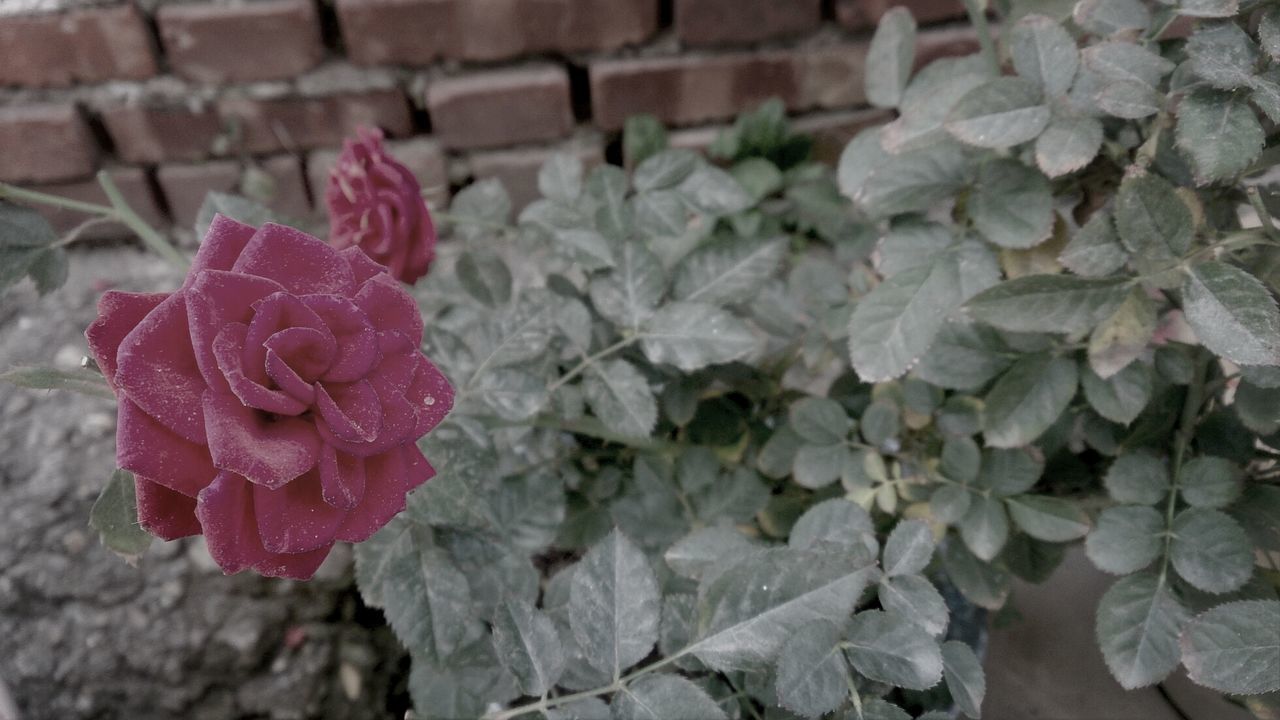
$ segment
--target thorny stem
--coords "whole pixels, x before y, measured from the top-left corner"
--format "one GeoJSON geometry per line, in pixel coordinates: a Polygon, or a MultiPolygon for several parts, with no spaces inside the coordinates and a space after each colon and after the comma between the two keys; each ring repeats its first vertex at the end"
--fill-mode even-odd
{"type": "Polygon", "coordinates": [[[536,712],[543,712],[556,707],[592,697],[622,691],[628,683],[635,679],[672,663],[689,652],[688,648],[652,664],[634,671],[606,686],[549,699],[545,698],[536,702],[483,716],[483,720],[505,720],[536,712]]]}
{"type": "Polygon", "coordinates": [[[1195,368],[1192,381],[1188,388],[1175,436],[1171,471],[1173,480],[1166,506],[1166,533],[1160,573],[1160,583],[1164,582],[1167,573],[1172,539],[1172,528],[1176,508],[1181,469],[1186,452],[1194,433],[1200,410],[1205,400],[1206,378],[1211,356],[1201,348],[1197,355],[1195,368]]]}

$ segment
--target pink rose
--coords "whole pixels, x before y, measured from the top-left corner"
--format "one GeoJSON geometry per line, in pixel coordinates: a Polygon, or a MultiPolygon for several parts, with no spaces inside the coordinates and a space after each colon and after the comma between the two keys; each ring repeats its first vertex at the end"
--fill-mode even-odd
{"type": "Polygon", "coordinates": [[[445,418],[454,396],[447,379],[419,351],[424,326],[416,303],[388,273],[356,247],[339,251],[300,231],[271,223],[256,229],[218,215],[210,227],[182,287],[172,294],[105,293],[99,301],[99,317],[86,331],[89,346],[118,397],[117,463],[135,474],[139,521],[148,531],[166,540],[204,533],[213,559],[228,574],[251,568],[265,575],[305,579],[311,577],[336,541],[362,542],[404,508],[406,494],[435,473],[414,442],[445,418]]]}
{"type": "Polygon", "coordinates": [[[355,141],[347,140],[330,174],[326,192],[326,199],[330,220],[330,245],[340,249],[357,245],[375,260],[387,266],[394,277],[411,284],[426,274],[434,253],[437,235],[418,182],[410,170],[385,152],[381,130],[360,128],[355,141]]]}

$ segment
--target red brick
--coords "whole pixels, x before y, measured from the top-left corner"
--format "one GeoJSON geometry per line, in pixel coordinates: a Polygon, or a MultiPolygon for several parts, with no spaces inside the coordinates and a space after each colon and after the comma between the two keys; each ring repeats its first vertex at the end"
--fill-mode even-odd
{"type": "Polygon", "coordinates": [[[779,97],[791,107],[801,97],[801,83],[797,75],[793,54],[781,52],[609,60],[592,63],[589,70],[594,121],[602,128],[612,130],[621,128],[629,116],[640,113],[651,113],[663,122],[673,124],[692,124],[728,118],[747,108],[756,106],[773,97],[779,97]]]}
{"type": "Polygon", "coordinates": [[[433,131],[441,143],[450,149],[473,149],[552,140],[568,136],[574,125],[567,71],[559,66],[543,66],[533,68],[477,73],[440,80],[430,85],[425,96],[433,131]]]}
{"type": "Polygon", "coordinates": [[[312,0],[261,0],[251,4],[229,5],[214,3],[164,5],[158,11],[156,17],[169,65],[176,74],[198,82],[215,83],[287,79],[314,67],[323,56],[319,19],[312,0]]]}
{"type": "Polygon", "coordinates": [[[97,146],[84,119],[76,107],[70,104],[35,104],[0,108],[0,181],[41,183],[87,177],[94,172],[97,162],[97,146]]]}
{"type": "MultiPolygon", "coordinates": [[[[394,158],[405,165],[416,177],[429,201],[435,204],[444,204],[449,200],[450,188],[446,156],[438,143],[427,137],[418,137],[405,140],[389,141],[385,145],[394,158]]],[[[307,173],[317,212],[325,215],[324,194],[327,186],[329,174],[338,154],[337,149],[324,149],[311,152],[307,160],[307,173]]]]}
{"type": "Polygon", "coordinates": [[[863,29],[875,26],[883,15],[892,7],[901,6],[908,8],[918,23],[926,24],[962,18],[966,16],[962,0],[835,0],[835,12],[837,21],[849,29],[863,29]]]}
{"type": "Polygon", "coordinates": [[[110,136],[117,155],[127,162],[153,164],[168,161],[192,161],[210,157],[221,145],[225,145],[225,134],[222,122],[211,109],[194,110],[183,106],[118,105],[101,109],[100,116],[110,136]]]}
{"type": "Polygon", "coordinates": [[[130,4],[114,7],[84,9],[58,14],[0,17],[0,85],[45,86],[66,86],[76,83],[95,83],[113,79],[142,79],[156,75],[157,68],[146,23],[138,9],[130,4]]]}
{"type": "Polygon", "coordinates": [[[239,127],[238,148],[254,154],[283,151],[292,151],[338,145],[360,125],[381,127],[391,136],[406,136],[412,132],[412,120],[406,98],[400,90],[383,90],[363,93],[347,93],[316,97],[292,97],[266,100],[241,97],[225,98],[218,107],[223,120],[239,127]]]}
{"type": "Polygon", "coordinates": [[[756,42],[781,37],[799,35],[816,29],[821,22],[822,0],[675,0],[675,27],[678,38],[684,45],[701,46],[756,42]]]}
{"type": "Polygon", "coordinates": [[[568,152],[576,155],[589,167],[604,162],[602,142],[597,136],[550,148],[532,148],[476,153],[469,158],[473,177],[477,180],[495,178],[502,182],[512,200],[513,208],[518,212],[540,196],[537,185],[537,175],[543,164],[557,152],[568,152]]]}
{"type": "MultiPolygon", "coordinates": [[[[168,221],[156,201],[150,182],[142,168],[121,166],[107,169],[109,175],[116,185],[128,205],[153,227],[159,229],[168,226],[168,221]]],[[[32,189],[80,201],[107,205],[109,201],[96,178],[71,182],[28,186],[32,189]]],[[[66,209],[43,206],[38,208],[59,234],[65,233],[85,222],[91,216],[66,209]]],[[[86,228],[80,235],[88,239],[122,239],[134,236],[133,232],[119,222],[95,224],[86,228]]]]}
{"type": "Polygon", "coordinates": [[[349,58],[358,63],[424,65],[440,58],[487,61],[554,51],[570,52],[613,49],[645,40],[658,29],[658,0],[336,0],[337,12],[349,58]]]}
{"type": "MultiPolygon", "coordinates": [[[[240,162],[233,160],[217,160],[205,163],[164,165],[157,169],[157,180],[166,199],[175,225],[184,229],[193,225],[208,193],[213,191],[243,194],[241,186],[246,170],[240,162]]],[[[311,208],[304,182],[301,161],[290,154],[263,159],[255,166],[273,180],[273,195],[265,204],[291,219],[304,220],[310,213],[311,208]]]]}

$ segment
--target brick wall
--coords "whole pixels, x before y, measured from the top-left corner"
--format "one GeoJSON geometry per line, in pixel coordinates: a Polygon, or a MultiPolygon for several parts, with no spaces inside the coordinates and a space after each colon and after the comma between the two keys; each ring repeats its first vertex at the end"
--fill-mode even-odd
{"type": "MultiPolygon", "coordinates": [[[[238,0],[50,0],[17,5],[44,11],[0,12],[0,180],[79,198],[100,200],[92,175],[106,167],[135,206],[158,223],[189,227],[206,190],[236,190],[247,177],[270,179],[276,208],[295,217],[321,212],[325,174],[343,137],[362,124],[381,126],[437,202],[471,179],[495,177],[505,181],[519,206],[534,196],[536,168],[550,153],[565,149],[593,162],[616,158],[618,131],[631,113],[650,112],[677,129],[674,142],[700,148],[731,117],[772,97],[781,97],[802,127],[819,136],[818,151],[830,160],[854,131],[884,115],[864,108],[862,70],[867,41],[877,19],[892,5],[908,5],[923,24],[921,48],[929,55],[971,51],[974,39],[963,26],[961,0],[238,0]]],[[[61,212],[50,217],[61,229],[75,225],[79,218],[61,212]]]]}

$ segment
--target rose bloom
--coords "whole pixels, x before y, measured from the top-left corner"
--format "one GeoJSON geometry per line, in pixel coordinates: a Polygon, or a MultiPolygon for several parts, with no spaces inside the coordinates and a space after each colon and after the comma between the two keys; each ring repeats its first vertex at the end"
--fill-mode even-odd
{"type": "Polygon", "coordinates": [[[419,350],[424,326],[416,303],[389,273],[357,247],[340,251],[303,232],[273,223],[254,228],[218,215],[211,226],[179,291],[154,295],[109,291],[99,300],[99,317],[86,331],[89,346],[118,398],[117,462],[135,475],[138,517],[143,528],[166,540],[203,533],[214,561],[228,574],[251,568],[264,575],[304,579],[311,577],[336,541],[362,542],[405,508],[406,494],[435,473],[414,442],[437,425],[451,408],[454,393],[445,377],[419,350]]]}
{"type": "Polygon", "coordinates": [[[437,235],[418,182],[410,171],[385,151],[381,130],[359,128],[356,140],[347,140],[330,174],[326,191],[326,200],[330,221],[330,244],[340,249],[357,245],[376,261],[386,265],[394,277],[411,284],[425,274],[433,257],[437,235]]]}

